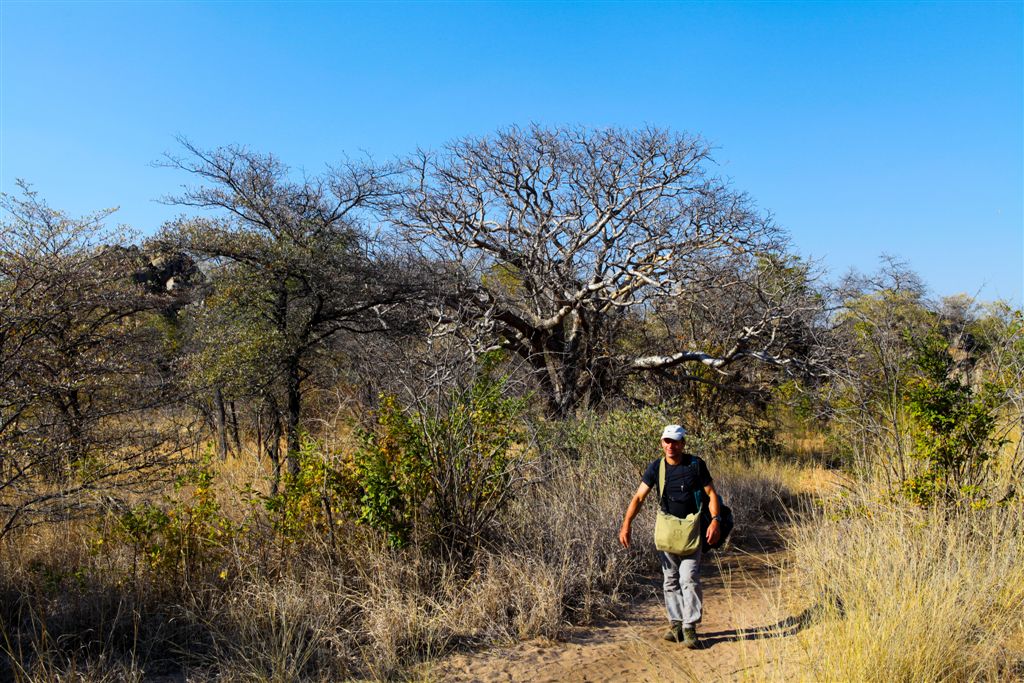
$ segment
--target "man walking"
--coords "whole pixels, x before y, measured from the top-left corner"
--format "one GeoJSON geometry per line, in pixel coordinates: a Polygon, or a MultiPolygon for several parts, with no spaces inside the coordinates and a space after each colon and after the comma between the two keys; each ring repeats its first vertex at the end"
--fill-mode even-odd
{"type": "MultiPolygon", "coordinates": [[[[622,545],[628,549],[630,542],[631,524],[651,489],[658,491],[662,513],[677,519],[684,519],[700,513],[700,490],[706,493],[712,520],[706,531],[706,541],[710,545],[718,541],[720,520],[720,502],[704,460],[685,452],[685,429],[679,425],[668,425],[662,430],[661,445],[665,456],[651,462],[644,471],[642,481],[627,508],[619,536],[622,545]],[[658,484],[663,481],[663,488],[658,484]]],[[[664,637],[692,649],[700,647],[696,632],[702,613],[702,594],[700,580],[701,544],[697,542],[695,550],[688,554],[678,554],[662,550],[658,550],[663,572],[665,602],[671,626],[664,637]]]]}

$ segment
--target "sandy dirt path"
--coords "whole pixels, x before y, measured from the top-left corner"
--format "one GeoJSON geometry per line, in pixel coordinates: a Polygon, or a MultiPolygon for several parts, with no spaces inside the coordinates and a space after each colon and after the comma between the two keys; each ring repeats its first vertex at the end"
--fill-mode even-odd
{"type": "Polygon", "coordinates": [[[537,639],[480,653],[456,654],[433,664],[422,673],[425,680],[500,682],[512,681],[627,682],[770,680],[791,680],[798,677],[804,655],[796,635],[806,616],[787,604],[781,586],[786,557],[779,549],[753,552],[735,550],[706,559],[703,569],[704,601],[704,621],[699,631],[705,648],[694,652],[661,639],[668,623],[660,593],[660,577],[650,580],[623,619],[570,629],[562,642],[537,639]]]}

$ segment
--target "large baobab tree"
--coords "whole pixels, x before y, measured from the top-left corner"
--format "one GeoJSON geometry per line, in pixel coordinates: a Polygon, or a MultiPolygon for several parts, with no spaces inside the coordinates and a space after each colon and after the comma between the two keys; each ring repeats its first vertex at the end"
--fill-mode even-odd
{"type": "Polygon", "coordinates": [[[621,375],[697,362],[721,371],[743,358],[787,364],[758,343],[778,330],[774,310],[759,310],[757,320],[736,319],[731,343],[716,349],[695,347],[683,336],[657,354],[621,343],[623,329],[646,323],[655,306],[682,294],[697,295],[708,264],[748,256],[779,254],[785,238],[771,219],[755,210],[748,198],[709,173],[709,148],[701,139],[650,128],[640,130],[565,128],[533,128],[511,128],[483,138],[468,138],[449,144],[437,153],[421,152],[406,161],[403,190],[389,208],[391,222],[435,257],[452,264],[456,283],[437,311],[437,331],[463,334],[477,350],[497,344],[526,360],[547,398],[549,411],[559,416],[600,395],[621,375]]]}

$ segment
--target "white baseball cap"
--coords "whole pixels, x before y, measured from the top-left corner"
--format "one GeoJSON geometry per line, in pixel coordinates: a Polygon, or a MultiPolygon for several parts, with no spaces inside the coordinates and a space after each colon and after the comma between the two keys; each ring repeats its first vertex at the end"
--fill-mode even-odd
{"type": "Polygon", "coordinates": [[[661,436],[662,439],[668,439],[676,441],[682,441],[686,434],[686,431],[684,427],[680,425],[667,425],[664,429],[661,436]]]}

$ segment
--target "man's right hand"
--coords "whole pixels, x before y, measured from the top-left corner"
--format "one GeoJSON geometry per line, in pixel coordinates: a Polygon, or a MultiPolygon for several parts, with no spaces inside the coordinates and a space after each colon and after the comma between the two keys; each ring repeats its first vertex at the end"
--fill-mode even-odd
{"type": "Polygon", "coordinates": [[[651,489],[647,484],[641,483],[629,504],[626,511],[619,535],[619,541],[624,548],[628,548],[630,544],[630,539],[631,523],[637,514],[645,498],[651,489]]]}

